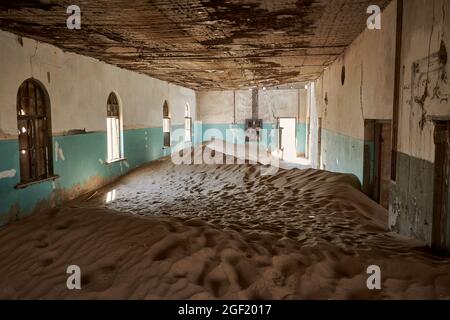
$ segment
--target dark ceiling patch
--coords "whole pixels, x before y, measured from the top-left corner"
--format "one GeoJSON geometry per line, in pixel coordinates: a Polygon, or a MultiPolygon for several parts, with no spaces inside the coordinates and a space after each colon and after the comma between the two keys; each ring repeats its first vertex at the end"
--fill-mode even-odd
{"type": "MultiPolygon", "coordinates": [[[[298,1],[296,5],[289,6],[287,3],[285,8],[274,10],[265,7],[266,2],[260,2],[241,4],[237,2],[225,1],[218,6],[214,1],[205,4],[208,14],[208,18],[212,21],[219,21],[230,26],[230,33],[224,37],[202,41],[201,43],[205,45],[224,45],[238,42],[238,40],[246,40],[255,39],[255,43],[267,47],[272,44],[268,43],[265,44],[257,40],[266,34],[280,35],[294,33],[297,35],[313,35],[315,27],[314,21],[322,14],[324,5],[319,5],[314,8],[311,7],[313,0],[308,1],[298,1]]],[[[283,46],[283,43],[276,44],[283,46]]]]}

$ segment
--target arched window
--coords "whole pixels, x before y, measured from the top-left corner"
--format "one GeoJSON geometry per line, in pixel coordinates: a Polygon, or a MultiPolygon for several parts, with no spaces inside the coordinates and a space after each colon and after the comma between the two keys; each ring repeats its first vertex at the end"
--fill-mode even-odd
{"type": "Polygon", "coordinates": [[[186,103],[185,108],[185,141],[187,142],[191,142],[192,140],[192,119],[190,113],[190,107],[189,103],[186,103]]]}
{"type": "Polygon", "coordinates": [[[164,101],[163,108],[163,147],[165,148],[169,148],[170,146],[170,115],[169,106],[167,102],[168,101],[164,101]]]}
{"type": "Polygon", "coordinates": [[[111,92],[108,98],[107,105],[107,162],[113,162],[119,160],[123,158],[122,137],[122,124],[120,115],[121,113],[119,101],[115,93],[111,92]]]}
{"type": "Polygon", "coordinates": [[[20,86],[17,96],[17,120],[19,135],[20,169],[21,183],[28,183],[45,179],[53,176],[51,131],[50,102],[47,92],[41,83],[33,79],[28,79],[20,86]]]}

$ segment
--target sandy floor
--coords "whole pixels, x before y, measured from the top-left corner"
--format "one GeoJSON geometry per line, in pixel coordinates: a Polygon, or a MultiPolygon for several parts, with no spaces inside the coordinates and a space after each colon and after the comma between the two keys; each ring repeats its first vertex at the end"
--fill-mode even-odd
{"type": "Polygon", "coordinates": [[[50,213],[33,216],[0,229],[0,298],[52,298],[211,299],[355,299],[450,298],[450,261],[431,256],[420,243],[386,232],[387,212],[358,191],[359,185],[355,177],[312,170],[282,169],[274,176],[261,176],[261,165],[173,165],[169,159],[145,166],[112,184],[50,213]],[[73,264],[81,266],[82,290],[69,291],[66,287],[66,267],[73,264]],[[367,268],[370,264],[381,267],[382,291],[371,291],[366,288],[367,268]]]}

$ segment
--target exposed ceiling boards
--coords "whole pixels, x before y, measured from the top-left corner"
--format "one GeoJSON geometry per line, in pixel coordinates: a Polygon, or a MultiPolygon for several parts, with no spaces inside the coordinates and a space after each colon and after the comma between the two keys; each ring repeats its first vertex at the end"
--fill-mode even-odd
{"type": "Polygon", "coordinates": [[[368,5],[377,4],[383,9],[391,0],[268,0],[250,1],[164,0],[100,0],[54,1],[50,0],[30,1],[16,1],[0,2],[0,29],[9,31],[56,45],[63,49],[96,58],[100,60],[198,90],[236,89],[258,86],[270,86],[312,80],[319,76],[324,66],[330,64],[356,37],[366,26],[368,16],[366,12],[368,5]],[[74,3],[82,9],[82,30],[69,30],[66,26],[66,8],[74,3]]]}

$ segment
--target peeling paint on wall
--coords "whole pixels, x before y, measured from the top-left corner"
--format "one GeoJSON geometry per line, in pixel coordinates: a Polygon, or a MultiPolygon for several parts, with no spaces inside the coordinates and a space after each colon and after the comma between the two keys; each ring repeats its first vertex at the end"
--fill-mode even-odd
{"type": "Polygon", "coordinates": [[[55,161],[57,162],[59,158],[63,161],[65,161],[65,157],[63,151],[63,150],[60,146],[58,142],[55,142],[55,161]]]}
{"type": "Polygon", "coordinates": [[[445,17],[445,12],[450,10],[450,2],[446,0],[437,0],[430,2],[430,6],[424,7],[424,2],[417,0],[404,1],[402,55],[401,63],[403,67],[400,79],[401,90],[400,94],[397,163],[397,180],[392,186],[390,204],[390,228],[404,235],[419,239],[430,245],[432,237],[435,160],[434,124],[432,118],[438,118],[447,119],[450,114],[450,107],[448,103],[450,96],[450,87],[447,77],[449,70],[447,61],[446,44],[450,42],[448,32],[450,26],[449,22],[445,17]]]}
{"type": "Polygon", "coordinates": [[[8,178],[12,178],[15,177],[16,173],[16,170],[14,169],[10,169],[12,170],[8,170],[2,171],[0,173],[0,179],[8,178]]]}

